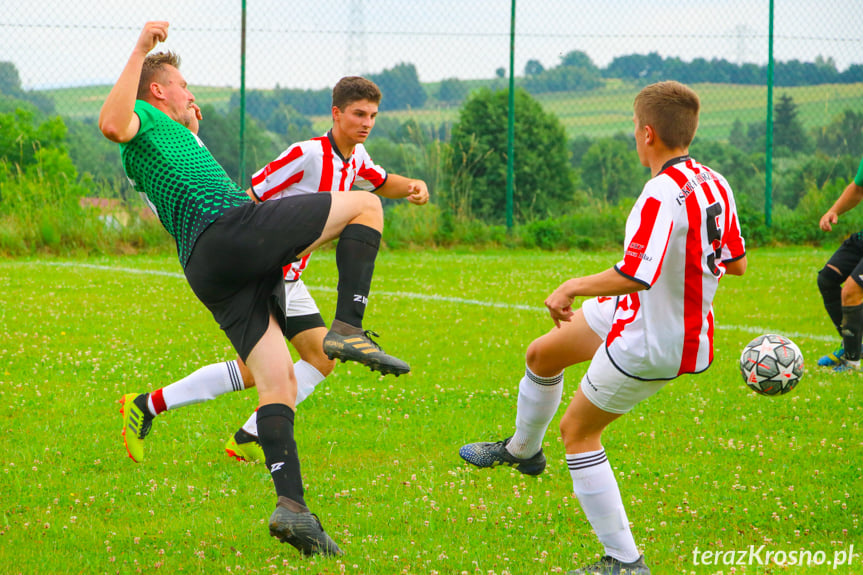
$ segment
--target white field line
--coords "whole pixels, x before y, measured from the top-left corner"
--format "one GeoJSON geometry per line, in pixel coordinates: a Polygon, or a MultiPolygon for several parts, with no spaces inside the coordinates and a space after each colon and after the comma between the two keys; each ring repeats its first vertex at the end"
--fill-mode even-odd
{"type": "MultiPolygon", "coordinates": [[[[545,313],[547,308],[537,306],[451,297],[432,294],[405,292],[400,291],[392,292],[374,290],[375,296],[401,297],[411,299],[429,300],[466,305],[471,305],[512,310],[530,311],[545,313]]],[[[62,267],[86,268],[104,271],[163,276],[185,279],[183,273],[154,270],[147,270],[70,262],[30,262],[37,265],[50,265],[62,267]]],[[[775,331],[769,327],[758,326],[726,325],[716,325],[716,329],[740,331],[757,335],[775,331]]],[[[783,331],[782,334],[790,338],[804,338],[818,341],[833,342],[839,340],[837,335],[822,335],[800,332],[783,331]]],[[[306,284],[310,290],[326,292],[336,292],[336,288],[306,284]]]]}

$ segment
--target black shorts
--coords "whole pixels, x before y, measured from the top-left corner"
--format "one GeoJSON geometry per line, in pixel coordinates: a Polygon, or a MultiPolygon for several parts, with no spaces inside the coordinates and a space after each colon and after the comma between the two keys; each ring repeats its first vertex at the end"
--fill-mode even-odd
{"type": "Polygon", "coordinates": [[[827,266],[832,266],[838,270],[843,283],[849,277],[863,288],[863,232],[858,232],[848,237],[840,246],[827,262],[827,266]]]}
{"type": "Polygon", "coordinates": [[[209,310],[244,362],[266,331],[270,315],[274,316],[285,334],[285,302],[282,267],[296,260],[298,255],[320,237],[329,216],[332,198],[328,192],[300,195],[232,208],[216,220],[198,237],[184,272],[193,292],[209,310]]]}

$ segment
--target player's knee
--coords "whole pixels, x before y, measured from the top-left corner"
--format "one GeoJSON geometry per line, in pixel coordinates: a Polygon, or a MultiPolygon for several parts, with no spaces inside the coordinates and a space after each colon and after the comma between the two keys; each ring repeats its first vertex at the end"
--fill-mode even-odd
{"type": "Polygon", "coordinates": [[[542,342],[538,339],[530,343],[526,351],[525,357],[526,365],[532,372],[537,373],[537,370],[541,371],[543,362],[543,349],[542,342]]]}
{"type": "Polygon", "coordinates": [[[820,292],[824,295],[840,288],[843,282],[843,278],[839,271],[829,265],[825,265],[819,272],[817,278],[817,284],[820,292]]]}
{"type": "Polygon", "coordinates": [[[601,440],[602,430],[592,426],[586,425],[584,419],[579,417],[570,410],[567,410],[562,417],[559,424],[559,430],[565,447],[566,453],[580,453],[588,451],[594,451],[601,448],[601,440]]]}
{"type": "Polygon", "coordinates": [[[541,337],[531,343],[527,349],[525,359],[527,368],[533,373],[541,377],[551,377],[557,375],[561,370],[558,359],[550,351],[544,343],[541,337]]]}
{"type": "Polygon", "coordinates": [[[570,410],[567,410],[562,417],[559,424],[559,430],[566,449],[567,453],[575,453],[580,452],[581,446],[587,438],[585,431],[579,423],[578,418],[573,415],[570,410]]]}
{"type": "Polygon", "coordinates": [[[856,306],[863,303],[863,287],[852,279],[850,281],[846,281],[842,286],[841,296],[842,306],[856,306]]]}

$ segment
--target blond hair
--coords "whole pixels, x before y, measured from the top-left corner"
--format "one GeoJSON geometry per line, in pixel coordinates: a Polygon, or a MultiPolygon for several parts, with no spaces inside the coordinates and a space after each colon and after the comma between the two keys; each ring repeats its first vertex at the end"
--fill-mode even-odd
{"type": "Polygon", "coordinates": [[[167,52],[158,52],[150,54],[145,58],[142,68],[137,93],[137,99],[146,100],[150,92],[150,84],[154,82],[159,82],[166,66],[171,66],[178,69],[180,65],[180,56],[173,52],[169,51],[167,52]]]}
{"type": "Polygon", "coordinates": [[[649,85],[642,89],[636,97],[634,103],[634,113],[641,126],[650,125],[664,144],[670,148],[688,148],[697,130],[700,107],[700,101],[696,93],[690,88],[676,81],[664,81],[649,85]]]}

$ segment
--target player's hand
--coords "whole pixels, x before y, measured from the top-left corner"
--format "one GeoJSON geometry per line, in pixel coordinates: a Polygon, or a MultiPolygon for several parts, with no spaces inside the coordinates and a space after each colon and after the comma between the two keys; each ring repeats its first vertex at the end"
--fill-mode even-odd
{"type": "Polygon", "coordinates": [[[146,23],[140,35],[135,48],[139,50],[143,53],[146,54],[153,50],[159,42],[163,42],[167,39],[169,23],[166,21],[151,21],[146,23]]]}
{"type": "Polygon", "coordinates": [[[834,211],[829,211],[823,215],[820,220],[820,229],[827,232],[832,231],[832,226],[838,222],[838,216],[834,211]]]}
{"type": "Polygon", "coordinates": [[[416,205],[422,205],[427,203],[429,199],[429,192],[426,183],[422,180],[412,180],[408,185],[409,195],[405,197],[409,200],[408,201],[416,205]]]}
{"type": "Polygon", "coordinates": [[[545,304],[556,327],[560,328],[561,322],[569,322],[574,314],[572,307],[573,297],[569,295],[564,291],[564,284],[559,287],[546,298],[545,304]]]}
{"type": "Polygon", "coordinates": [[[202,116],[200,108],[197,104],[193,103],[190,106],[190,107],[194,113],[189,119],[189,124],[188,128],[195,134],[197,134],[199,130],[199,121],[202,120],[202,116]]]}

